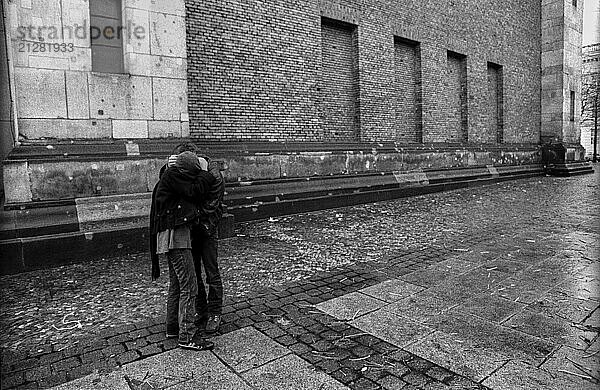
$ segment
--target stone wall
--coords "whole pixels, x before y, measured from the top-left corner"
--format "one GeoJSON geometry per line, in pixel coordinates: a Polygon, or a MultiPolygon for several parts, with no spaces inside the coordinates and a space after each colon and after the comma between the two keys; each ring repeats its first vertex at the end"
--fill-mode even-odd
{"type": "Polygon", "coordinates": [[[15,64],[15,79],[20,134],[24,141],[46,138],[57,139],[144,138],[179,137],[188,136],[185,29],[183,0],[111,0],[121,4],[124,70],[122,74],[93,72],[91,46],[89,0],[37,0],[16,0],[6,3],[10,23],[8,28],[15,64]]]}
{"type": "MultiPolygon", "coordinates": [[[[12,124],[12,106],[11,101],[9,65],[5,31],[4,12],[0,12],[0,17],[0,198],[4,195],[3,166],[2,161],[12,149],[14,145],[14,130],[12,124]]],[[[0,10],[3,11],[3,3],[0,3],[0,10]]]]}
{"type": "Polygon", "coordinates": [[[475,143],[496,143],[496,130],[489,127],[489,105],[487,81],[487,63],[492,62],[503,67],[504,105],[504,143],[538,142],[540,131],[540,29],[541,1],[443,0],[432,2],[415,1],[303,0],[234,0],[226,2],[211,0],[200,2],[186,0],[191,129],[191,135],[196,139],[291,141],[327,140],[332,126],[322,114],[332,110],[324,93],[331,81],[328,72],[332,62],[328,49],[330,35],[321,33],[334,21],[351,27],[356,37],[356,52],[344,49],[345,57],[339,59],[340,75],[346,63],[356,57],[358,64],[357,122],[340,122],[356,140],[412,142],[416,139],[414,127],[398,116],[398,111],[406,109],[406,102],[399,101],[397,95],[398,77],[415,77],[409,69],[398,70],[398,41],[403,39],[413,41],[419,51],[419,93],[410,98],[419,109],[416,115],[422,117],[422,138],[424,142],[451,142],[468,140],[475,143]],[[450,77],[447,65],[448,51],[462,54],[466,71],[464,111],[468,113],[466,134],[459,136],[450,123],[445,90],[450,77]],[[358,132],[351,127],[358,122],[358,132]]]}
{"type": "Polygon", "coordinates": [[[570,0],[553,0],[542,2],[542,18],[544,22],[542,26],[542,114],[541,135],[544,142],[555,141],[570,144],[578,144],[580,140],[579,124],[580,120],[580,110],[576,108],[571,116],[571,106],[581,107],[581,40],[583,4],[576,5],[570,0]],[[571,96],[573,92],[575,97],[573,103],[571,96]]]}

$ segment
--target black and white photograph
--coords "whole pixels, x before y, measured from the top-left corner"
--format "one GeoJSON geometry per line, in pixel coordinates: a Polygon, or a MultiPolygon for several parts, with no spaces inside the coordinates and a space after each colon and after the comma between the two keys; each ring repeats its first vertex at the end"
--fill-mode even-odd
{"type": "Polygon", "coordinates": [[[600,163],[598,133],[600,106],[600,0],[0,0],[0,389],[121,390],[595,390],[600,388],[600,163]]]}

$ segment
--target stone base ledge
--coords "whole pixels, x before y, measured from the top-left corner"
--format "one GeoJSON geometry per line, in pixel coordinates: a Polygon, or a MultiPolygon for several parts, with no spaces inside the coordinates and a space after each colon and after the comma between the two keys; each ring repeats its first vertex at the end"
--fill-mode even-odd
{"type": "Polygon", "coordinates": [[[194,142],[202,152],[212,157],[222,157],[233,156],[295,154],[310,155],[314,153],[344,154],[348,152],[359,153],[421,152],[468,151],[472,152],[495,151],[510,151],[537,150],[540,145],[527,143],[523,144],[476,144],[452,143],[402,144],[390,142],[266,142],[246,141],[242,142],[228,141],[213,141],[197,140],[186,138],[166,138],[158,139],[116,140],[111,139],[101,140],[62,140],[54,139],[32,140],[24,142],[6,157],[5,162],[32,161],[82,160],[86,161],[101,159],[121,159],[125,157],[165,157],[181,142],[194,142]]]}
{"type": "Polygon", "coordinates": [[[554,176],[574,176],[586,174],[594,173],[593,165],[589,162],[576,162],[574,163],[568,163],[554,164],[546,167],[546,171],[550,174],[554,176]]]}
{"type": "MultiPolygon", "coordinates": [[[[441,145],[345,144],[253,144],[219,143],[214,145],[202,144],[206,153],[220,163],[226,182],[232,187],[261,182],[270,183],[283,181],[345,176],[352,180],[355,175],[374,175],[395,172],[429,171],[451,169],[462,169],[479,167],[536,164],[540,162],[540,154],[537,145],[441,145]]],[[[66,144],[47,145],[53,148],[31,145],[14,149],[3,164],[6,203],[14,204],[150,192],[158,180],[158,172],[173,148],[178,142],[171,140],[160,145],[156,143],[66,144]]]]}
{"type": "MultiPolygon", "coordinates": [[[[4,211],[0,233],[0,274],[20,272],[62,264],[148,250],[148,220],[150,197],[148,193],[133,194],[75,199],[73,203],[49,208],[27,208],[4,211]]],[[[355,176],[342,176],[304,180],[261,182],[236,187],[240,192],[233,191],[231,185],[226,190],[232,192],[227,195],[228,211],[220,227],[220,238],[233,236],[234,222],[252,221],[272,217],[380,201],[493,183],[501,181],[536,176],[544,174],[543,168],[540,164],[505,167],[481,167],[428,171],[396,172],[355,176]]]]}

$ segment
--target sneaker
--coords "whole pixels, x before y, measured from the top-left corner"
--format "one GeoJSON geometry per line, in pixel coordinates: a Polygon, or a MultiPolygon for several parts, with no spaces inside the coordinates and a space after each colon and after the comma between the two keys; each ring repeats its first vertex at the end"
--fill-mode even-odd
{"type": "Polygon", "coordinates": [[[180,348],[198,351],[207,350],[211,350],[214,348],[214,344],[210,341],[204,339],[198,338],[195,337],[191,342],[185,343],[179,342],[178,345],[180,348]]]}
{"type": "Polygon", "coordinates": [[[217,332],[219,328],[221,321],[221,315],[210,315],[207,322],[206,326],[205,331],[208,334],[212,334],[217,332]]]}

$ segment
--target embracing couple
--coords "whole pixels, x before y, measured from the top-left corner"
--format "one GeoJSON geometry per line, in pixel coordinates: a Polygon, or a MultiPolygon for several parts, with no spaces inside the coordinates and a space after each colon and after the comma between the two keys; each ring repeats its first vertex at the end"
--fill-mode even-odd
{"type": "Polygon", "coordinates": [[[152,280],[160,276],[159,256],[166,256],[169,270],[169,281],[166,322],[166,337],[171,338],[177,337],[180,348],[196,350],[208,350],[213,348],[214,344],[206,338],[217,332],[221,321],[223,294],[223,286],[217,261],[217,247],[218,225],[223,213],[224,181],[218,166],[199,153],[199,149],[192,143],[182,143],[175,148],[166,165],[161,168],[158,182],[153,190],[150,217],[150,245],[152,261],[152,280]],[[208,293],[203,282],[202,269],[204,269],[208,293]]]}

